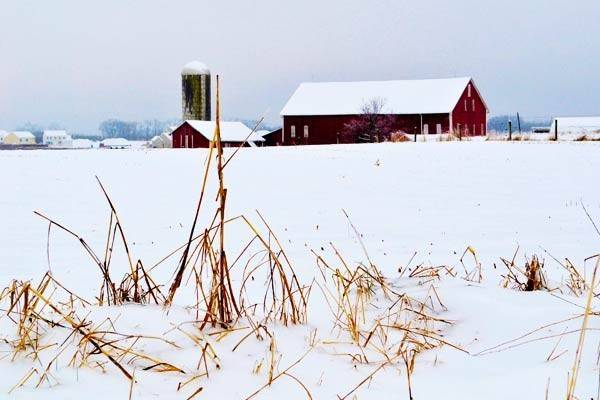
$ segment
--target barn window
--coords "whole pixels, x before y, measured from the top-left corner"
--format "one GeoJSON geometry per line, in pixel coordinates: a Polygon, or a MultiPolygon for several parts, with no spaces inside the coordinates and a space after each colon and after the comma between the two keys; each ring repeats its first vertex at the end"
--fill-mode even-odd
{"type": "Polygon", "coordinates": [[[428,124],[424,124],[423,127],[423,134],[429,134],[429,128],[428,124]]]}
{"type": "Polygon", "coordinates": [[[472,99],[472,111],[475,111],[475,101],[476,100],[472,99]]]}
{"type": "Polygon", "coordinates": [[[467,109],[467,101],[465,98],[464,103],[464,110],[466,113],[467,109]]]}
{"type": "Polygon", "coordinates": [[[477,125],[473,124],[473,135],[476,135],[476,126],[477,125]]]}
{"type": "Polygon", "coordinates": [[[309,136],[309,129],[308,125],[305,125],[304,128],[304,138],[308,138],[309,136]]]}
{"type": "Polygon", "coordinates": [[[440,124],[436,124],[436,133],[438,134],[442,134],[442,125],[440,124]]]}
{"type": "Polygon", "coordinates": [[[291,125],[290,130],[290,134],[291,138],[295,138],[296,136],[296,129],[295,125],[291,125]]]}
{"type": "Polygon", "coordinates": [[[469,84],[468,87],[468,97],[471,97],[471,84],[469,84]]]}

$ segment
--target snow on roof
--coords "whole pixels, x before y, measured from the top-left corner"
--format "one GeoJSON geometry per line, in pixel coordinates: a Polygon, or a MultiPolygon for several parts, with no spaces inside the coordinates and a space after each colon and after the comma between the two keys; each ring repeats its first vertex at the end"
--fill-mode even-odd
{"type": "MultiPolygon", "coordinates": [[[[246,140],[255,142],[256,141],[264,141],[264,139],[245,125],[240,122],[230,122],[222,121],[220,124],[221,142],[243,142],[246,140]]],[[[184,122],[187,123],[204,136],[207,140],[212,140],[216,126],[216,121],[211,121],[188,120],[184,122]]]]}
{"type": "Polygon", "coordinates": [[[59,136],[64,137],[68,136],[67,132],[64,130],[44,130],[43,135],[46,136],[51,136],[55,137],[59,136]]]}
{"type": "Polygon", "coordinates": [[[209,75],[210,71],[206,64],[203,63],[198,61],[193,61],[188,63],[183,67],[182,71],[182,75],[209,75]]]}
{"type": "Polygon", "coordinates": [[[92,148],[93,146],[93,142],[89,139],[73,139],[73,140],[72,144],[73,148],[82,149],[92,148]]]}
{"type": "Polygon", "coordinates": [[[101,143],[104,146],[131,146],[130,142],[126,139],[122,138],[109,138],[102,140],[101,143]]]}
{"type": "Polygon", "coordinates": [[[268,130],[259,130],[255,132],[255,134],[261,137],[263,137],[271,132],[268,130]]]}
{"type": "Polygon", "coordinates": [[[35,138],[35,137],[31,132],[27,131],[15,131],[11,133],[15,134],[18,138],[24,138],[22,139],[29,138],[35,138]]]}
{"type": "Polygon", "coordinates": [[[9,134],[9,132],[2,130],[0,130],[0,139],[3,138],[9,134]]]}
{"type": "Polygon", "coordinates": [[[554,127],[555,121],[558,121],[558,131],[562,133],[575,133],[596,132],[596,131],[600,132],[600,116],[592,116],[588,117],[557,117],[553,119],[551,127],[551,131],[554,132],[554,127]]]}
{"type": "Polygon", "coordinates": [[[360,114],[362,105],[373,99],[381,99],[385,101],[383,112],[394,114],[414,114],[447,113],[452,111],[471,79],[469,76],[460,78],[413,80],[346,82],[303,83],[298,87],[281,112],[281,116],[308,115],[347,115],[360,114]]]}

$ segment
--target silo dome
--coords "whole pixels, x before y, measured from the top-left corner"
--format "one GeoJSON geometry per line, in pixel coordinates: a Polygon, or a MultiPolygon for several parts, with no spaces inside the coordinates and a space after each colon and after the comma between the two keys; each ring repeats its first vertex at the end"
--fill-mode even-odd
{"type": "Polygon", "coordinates": [[[207,65],[199,61],[193,61],[188,63],[183,67],[182,71],[182,75],[210,75],[210,71],[207,65]]]}

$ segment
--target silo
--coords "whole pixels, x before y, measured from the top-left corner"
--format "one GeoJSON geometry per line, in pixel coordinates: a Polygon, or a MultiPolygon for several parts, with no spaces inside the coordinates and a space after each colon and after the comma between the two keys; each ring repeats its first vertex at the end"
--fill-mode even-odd
{"type": "Polygon", "coordinates": [[[205,64],[198,61],[194,61],[185,65],[182,70],[182,98],[183,120],[200,120],[207,121],[211,120],[211,76],[210,71],[205,64]]]}

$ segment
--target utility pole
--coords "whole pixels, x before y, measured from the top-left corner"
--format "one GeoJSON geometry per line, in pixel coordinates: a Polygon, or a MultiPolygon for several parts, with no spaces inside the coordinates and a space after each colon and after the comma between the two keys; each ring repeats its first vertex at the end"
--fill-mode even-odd
{"type": "Polygon", "coordinates": [[[509,133],[508,140],[511,141],[512,139],[512,122],[510,119],[508,122],[508,127],[509,133]]]}

